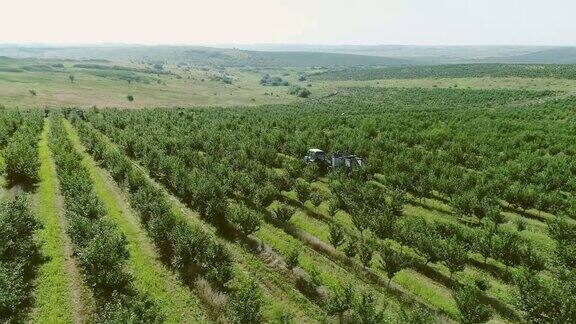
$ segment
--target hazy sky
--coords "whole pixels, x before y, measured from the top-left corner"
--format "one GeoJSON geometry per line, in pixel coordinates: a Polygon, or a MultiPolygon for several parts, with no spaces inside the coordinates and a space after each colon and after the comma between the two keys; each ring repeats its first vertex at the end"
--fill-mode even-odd
{"type": "Polygon", "coordinates": [[[576,45],[576,0],[337,0],[80,0],[0,0],[0,43],[90,43],[113,42],[154,44],[159,43],[208,44],[223,43],[358,44],[487,45],[576,45]]]}

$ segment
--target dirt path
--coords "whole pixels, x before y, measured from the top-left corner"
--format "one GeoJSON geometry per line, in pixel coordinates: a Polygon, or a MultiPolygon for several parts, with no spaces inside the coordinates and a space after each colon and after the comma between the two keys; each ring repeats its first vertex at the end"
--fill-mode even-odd
{"type": "Polygon", "coordinates": [[[68,225],[65,218],[65,212],[63,199],[59,191],[59,185],[55,165],[48,144],[49,121],[46,121],[39,145],[39,158],[41,163],[39,172],[40,180],[37,192],[34,197],[34,204],[38,215],[44,227],[37,234],[37,239],[42,245],[42,255],[47,259],[39,268],[34,294],[36,303],[31,313],[31,322],[45,323],[64,322],[85,323],[91,320],[94,309],[94,303],[90,290],[85,284],[76,261],[73,256],[73,244],[65,232],[68,225]]]}
{"type": "Polygon", "coordinates": [[[128,242],[127,247],[130,253],[128,263],[130,270],[134,277],[134,282],[137,290],[149,296],[159,307],[166,316],[166,322],[173,323],[192,323],[207,322],[207,317],[202,310],[199,299],[186,287],[182,285],[177,275],[164,266],[160,260],[153,244],[142,227],[136,213],[129,205],[123,191],[118,187],[107,171],[97,166],[95,162],[85,150],[72,126],[66,120],[65,125],[71,140],[76,148],[83,156],[83,163],[88,169],[93,182],[96,193],[107,209],[107,216],[117,225],[121,232],[125,234],[128,242]]]}

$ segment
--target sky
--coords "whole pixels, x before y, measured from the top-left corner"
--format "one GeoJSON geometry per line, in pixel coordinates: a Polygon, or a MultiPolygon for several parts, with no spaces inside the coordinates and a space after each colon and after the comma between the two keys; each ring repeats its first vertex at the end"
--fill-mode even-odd
{"type": "Polygon", "coordinates": [[[121,43],[140,44],[219,44],[223,43],[246,44],[320,44],[333,45],[346,44],[365,45],[388,44],[421,45],[576,45],[576,0],[317,0],[59,0],[0,0],[0,43],[42,43],[65,44],[121,43]]]}

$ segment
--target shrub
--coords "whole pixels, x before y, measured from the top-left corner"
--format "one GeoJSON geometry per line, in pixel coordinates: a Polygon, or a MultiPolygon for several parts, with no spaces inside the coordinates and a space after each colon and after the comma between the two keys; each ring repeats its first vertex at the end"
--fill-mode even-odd
{"type": "Polygon", "coordinates": [[[434,314],[430,310],[423,306],[419,305],[415,305],[412,307],[402,307],[400,313],[401,322],[403,323],[418,324],[422,324],[435,323],[436,321],[434,314]]]}
{"type": "Polygon", "coordinates": [[[247,282],[242,282],[232,294],[229,300],[227,309],[228,319],[230,323],[247,324],[263,322],[262,308],[263,304],[263,298],[260,289],[256,283],[252,281],[247,282]]]}
{"type": "Polygon", "coordinates": [[[443,261],[450,272],[450,279],[453,275],[456,272],[464,270],[467,259],[467,252],[465,248],[463,248],[460,242],[454,238],[450,238],[452,239],[445,240],[443,244],[443,248],[442,257],[443,261]]]}
{"type": "Polygon", "coordinates": [[[456,289],[453,295],[455,301],[460,313],[460,321],[463,323],[483,323],[489,320],[491,316],[491,312],[489,308],[482,303],[479,297],[479,292],[475,288],[467,286],[462,286],[456,289]]]}
{"type": "Polygon", "coordinates": [[[274,210],[274,214],[276,219],[282,222],[287,222],[291,219],[295,212],[294,208],[284,204],[278,204],[274,210]]]}
{"type": "Polygon", "coordinates": [[[31,304],[33,287],[32,280],[35,276],[36,267],[40,260],[39,247],[34,239],[34,233],[40,226],[35,217],[29,210],[27,198],[21,195],[16,197],[13,201],[5,202],[0,205],[0,317],[7,322],[23,322],[26,309],[31,304]]]}
{"type": "Polygon", "coordinates": [[[134,100],[134,96],[132,95],[127,95],[127,100],[131,102],[135,101],[134,100]]]}
{"type": "Polygon", "coordinates": [[[318,271],[316,267],[313,266],[308,272],[309,277],[312,284],[317,287],[322,285],[322,281],[320,276],[320,272],[318,271]]]}
{"type": "Polygon", "coordinates": [[[293,249],[289,251],[287,256],[286,259],[286,263],[289,269],[292,269],[298,266],[299,264],[299,253],[300,253],[298,249],[293,249]]]}
{"type": "Polygon", "coordinates": [[[302,98],[308,98],[311,94],[310,90],[307,89],[307,88],[299,86],[293,86],[289,89],[288,93],[292,95],[295,95],[302,98]]]}
{"type": "Polygon", "coordinates": [[[367,324],[379,324],[385,322],[385,316],[384,312],[387,305],[382,308],[378,309],[375,298],[370,294],[366,292],[362,292],[359,297],[353,305],[353,322],[367,324]]]}
{"type": "Polygon", "coordinates": [[[408,262],[406,260],[407,256],[403,255],[399,252],[394,250],[388,246],[384,246],[380,253],[380,267],[387,273],[388,279],[388,286],[390,285],[391,281],[395,275],[397,273],[408,266],[408,262]]]}
{"type": "Polygon", "coordinates": [[[344,314],[352,308],[355,301],[355,293],[353,288],[351,284],[347,284],[336,288],[328,301],[327,309],[330,314],[338,314],[341,320],[342,320],[344,314]]]}
{"type": "Polygon", "coordinates": [[[85,270],[86,279],[94,289],[97,295],[102,295],[102,298],[106,298],[116,291],[123,291],[127,289],[132,278],[128,273],[124,272],[124,262],[128,258],[129,254],[126,248],[126,240],[124,236],[116,230],[115,226],[105,220],[101,219],[93,224],[91,230],[91,238],[84,247],[80,247],[79,256],[79,263],[85,270]]]}
{"type": "Polygon", "coordinates": [[[347,257],[348,256],[349,258],[353,258],[356,256],[358,248],[357,249],[357,245],[354,241],[350,240],[349,240],[347,245],[345,246],[344,251],[347,257]]]}
{"type": "Polygon", "coordinates": [[[366,240],[362,240],[358,246],[358,251],[360,259],[362,263],[365,267],[369,267],[372,259],[373,251],[372,243],[366,240]]]}
{"type": "Polygon", "coordinates": [[[295,188],[297,195],[298,200],[303,203],[309,199],[311,191],[310,186],[305,180],[301,179],[297,179],[295,183],[295,188]]]}
{"type": "Polygon", "coordinates": [[[490,284],[488,280],[484,277],[483,276],[481,277],[477,277],[474,279],[474,283],[477,288],[481,291],[485,292],[486,291],[490,288],[490,284]]]}
{"type": "Polygon", "coordinates": [[[153,302],[144,296],[138,295],[128,297],[123,295],[113,295],[97,314],[96,323],[163,323],[165,319],[160,310],[153,302]]]}
{"type": "Polygon", "coordinates": [[[330,224],[329,233],[329,240],[332,245],[337,249],[338,247],[344,243],[345,239],[345,235],[343,230],[340,225],[334,224],[330,224]]]}
{"type": "Polygon", "coordinates": [[[227,212],[227,218],[234,226],[240,232],[245,235],[249,235],[253,233],[259,229],[261,224],[261,219],[260,215],[256,212],[250,209],[246,206],[243,203],[238,204],[230,205],[227,212]]]}
{"type": "Polygon", "coordinates": [[[328,206],[328,208],[327,213],[329,217],[334,218],[338,211],[338,203],[334,200],[330,200],[328,206]]]}
{"type": "Polygon", "coordinates": [[[311,194],[311,197],[310,197],[312,204],[316,207],[317,207],[322,203],[323,199],[321,195],[318,191],[314,190],[311,194]]]}
{"type": "Polygon", "coordinates": [[[37,154],[37,144],[39,139],[39,135],[42,129],[42,120],[41,115],[37,114],[29,117],[25,123],[18,129],[9,142],[4,151],[5,168],[8,178],[13,182],[23,182],[27,184],[34,184],[39,180],[37,172],[40,164],[37,154]]]}

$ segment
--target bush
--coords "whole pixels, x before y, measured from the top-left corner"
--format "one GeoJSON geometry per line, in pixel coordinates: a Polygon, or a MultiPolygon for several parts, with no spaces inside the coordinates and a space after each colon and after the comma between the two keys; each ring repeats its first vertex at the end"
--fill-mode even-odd
{"type": "Polygon", "coordinates": [[[278,204],[274,210],[274,212],[275,218],[279,221],[283,222],[287,222],[291,219],[295,212],[294,208],[284,204],[278,204]]]}
{"type": "Polygon", "coordinates": [[[17,196],[15,200],[0,204],[0,318],[7,322],[24,322],[23,317],[32,300],[33,280],[35,276],[36,267],[40,260],[39,247],[34,240],[34,233],[40,226],[35,217],[28,209],[28,204],[26,196],[17,196]]]}
{"type": "Polygon", "coordinates": [[[408,266],[408,262],[406,260],[407,256],[400,253],[394,250],[388,246],[385,246],[380,252],[380,267],[387,273],[388,279],[388,286],[390,285],[391,281],[395,275],[397,273],[408,266]]]}
{"type": "Polygon", "coordinates": [[[227,309],[228,319],[230,323],[247,324],[258,323],[262,323],[264,319],[262,314],[263,298],[260,289],[256,283],[252,281],[247,282],[242,282],[232,294],[229,300],[227,309]]]}
{"type": "Polygon", "coordinates": [[[303,203],[309,199],[311,191],[310,186],[305,180],[301,179],[297,179],[295,183],[295,188],[297,195],[298,200],[302,203],[303,203]]]}
{"type": "Polygon", "coordinates": [[[140,295],[131,296],[129,297],[121,295],[113,295],[97,314],[96,323],[163,323],[165,319],[160,310],[152,301],[145,297],[140,295]]]}
{"type": "Polygon", "coordinates": [[[343,315],[352,308],[355,301],[355,293],[352,285],[348,284],[335,289],[333,294],[328,301],[328,310],[330,314],[338,314],[342,320],[343,315]]]}
{"type": "Polygon", "coordinates": [[[295,95],[302,98],[308,98],[311,94],[310,90],[307,89],[307,88],[299,86],[293,86],[289,89],[288,93],[292,95],[295,95]]]}
{"type": "Polygon", "coordinates": [[[286,263],[289,269],[292,269],[298,266],[299,264],[299,250],[297,249],[291,249],[286,258],[286,263]]]}
{"type": "Polygon", "coordinates": [[[311,194],[311,197],[310,197],[312,204],[316,207],[317,207],[322,203],[323,199],[321,195],[318,191],[314,190],[311,194]]]}
{"type": "Polygon", "coordinates": [[[370,294],[366,292],[362,292],[360,296],[353,305],[353,322],[357,323],[370,324],[379,324],[385,322],[385,316],[384,312],[387,305],[380,309],[377,307],[375,298],[370,294]]]}
{"type": "Polygon", "coordinates": [[[10,181],[15,183],[20,182],[27,184],[34,184],[39,180],[37,172],[39,168],[40,163],[38,159],[37,149],[37,145],[42,127],[42,119],[40,114],[29,116],[25,123],[19,128],[10,140],[4,151],[5,167],[7,175],[10,181]]]}
{"type": "Polygon", "coordinates": [[[474,279],[474,283],[477,288],[481,291],[485,292],[486,291],[490,288],[490,282],[484,277],[477,277],[474,279]]]}
{"type": "Polygon", "coordinates": [[[344,243],[345,239],[345,235],[343,229],[339,225],[331,223],[330,225],[329,232],[329,240],[332,245],[337,249],[338,247],[344,243]]]}
{"type": "Polygon", "coordinates": [[[352,258],[353,258],[356,256],[358,248],[357,249],[357,245],[354,241],[350,240],[349,240],[347,245],[345,246],[344,251],[347,257],[352,258]]]}
{"type": "Polygon", "coordinates": [[[245,235],[249,235],[253,233],[259,229],[261,224],[261,218],[259,214],[245,206],[243,203],[238,204],[230,205],[227,212],[227,218],[233,225],[240,232],[245,235]]]}
{"type": "Polygon", "coordinates": [[[135,101],[134,100],[134,96],[132,95],[127,95],[127,100],[131,102],[135,101]]]}
{"type": "Polygon", "coordinates": [[[106,298],[116,291],[125,291],[132,279],[130,275],[124,271],[124,262],[128,259],[129,255],[126,245],[126,240],[124,236],[116,230],[115,226],[102,218],[93,224],[91,230],[91,237],[86,246],[80,247],[79,256],[79,263],[85,270],[86,281],[92,286],[97,295],[102,295],[101,297],[106,298]]]}
{"type": "Polygon", "coordinates": [[[453,296],[460,313],[460,319],[462,323],[483,323],[488,321],[491,316],[491,312],[489,308],[481,302],[478,291],[474,288],[467,286],[462,286],[453,293],[453,296]]]}
{"type": "Polygon", "coordinates": [[[372,243],[366,240],[362,240],[358,246],[358,251],[360,259],[362,263],[365,267],[369,267],[372,259],[373,251],[372,243]]]}

